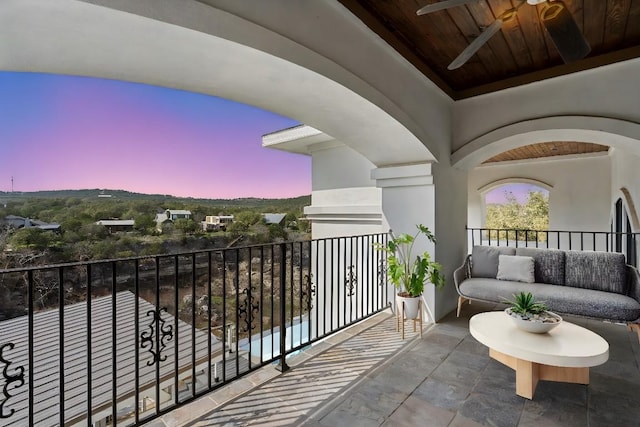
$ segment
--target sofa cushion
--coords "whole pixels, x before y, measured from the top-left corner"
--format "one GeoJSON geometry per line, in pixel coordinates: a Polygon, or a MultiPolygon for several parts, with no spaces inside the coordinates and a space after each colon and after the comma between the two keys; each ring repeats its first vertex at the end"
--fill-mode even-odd
{"type": "Polygon", "coordinates": [[[497,275],[499,260],[499,255],[515,255],[515,248],[511,247],[476,246],[474,246],[472,250],[472,264],[471,273],[472,277],[476,277],[491,278],[495,279],[497,275]]]}
{"type": "Polygon", "coordinates": [[[532,248],[516,248],[516,255],[523,256],[531,256],[534,260],[535,282],[559,285],[565,285],[565,251],[554,249],[532,248]]]}
{"type": "Polygon", "coordinates": [[[498,269],[496,277],[499,280],[508,280],[529,283],[533,283],[535,280],[534,267],[534,260],[532,257],[512,255],[499,255],[499,260],[498,269]]]}
{"type": "Polygon", "coordinates": [[[565,276],[565,285],[574,287],[626,294],[626,266],[624,254],[618,253],[611,253],[595,251],[566,251],[565,276]]]}
{"type": "Polygon", "coordinates": [[[522,292],[531,292],[537,300],[544,301],[550,310],[563,314],[572,314],[582,316],[626,322],[637,320],[640,316],[640,303],[629,296],[608,292],[538,283],[533,284],[511,281],[502,281],[494,279],[478,278],[470,278],[463,281],[459,286],[461,294],[468,298],[494,302],[502,302],[513,299],[515,294],[522,292]]]}

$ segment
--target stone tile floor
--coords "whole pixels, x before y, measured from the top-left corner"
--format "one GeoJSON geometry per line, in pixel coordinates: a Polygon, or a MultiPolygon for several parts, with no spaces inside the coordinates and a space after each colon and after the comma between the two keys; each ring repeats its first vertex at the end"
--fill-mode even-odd
{"type": "Polygon", "coordinates": [[[465,306],[461,318],[450,315],[436,325],[425,325],[423,336],[410,332],[403,342],[395,329],[395,318],[389,314],[379,315],[305,351],[290,362],[292,369],[284,374],[268,367],[151,422],[148,426],[242,426],[246,425],[363,426],[560,426],[565,427],[640,426],[640,347],[637,336],[623,326],[586,319],[565,317],[569,321],[582,325],[602,335],[611,344],[608,363],[591,369],[591,382],[589,386],[540,381],[532,401],[515,395],[515,373],[509,368],[489,358],[488,349],[476,341],[468,332],[468,320],[473,314],[503,307],[474,303],[465,306]]]}

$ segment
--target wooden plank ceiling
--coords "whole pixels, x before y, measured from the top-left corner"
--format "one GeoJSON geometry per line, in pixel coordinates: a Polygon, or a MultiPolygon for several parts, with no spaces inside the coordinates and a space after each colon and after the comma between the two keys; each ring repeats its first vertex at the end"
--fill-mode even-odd
{"type": "MultiPolygon", "coordinates": [[[[488,26],[505,11],[518,5],[520,0],[482,0],[420,16],[415,12],[422,7],[443,0],[338,0],[349,10],[452,98],[457,100],[633,58],[640,57],[640,0],[562,0],[592,49],[584,59],[567,64],[561,58],[539,17],[545,5],[523,4],[513,19],[504,22],[502,28],[461,67],[448,71],[447,66],[488,26]]],[[[505,152],[486,161],[490,163],[564,155],[572,155],[606,151],[607,146],[559,141],[550,143],[534,144],[505,152]]]]}
{"type": "Polygon", "coordinates": [[[494,156],[483,162],[485,164],[507,161],[514,161],[528,159],[537,159],[549,157],[572,155],[589,154],[608,151],[609,147],[604,145],[571,141],[557,141],[551,142],[533,144],[506,151],[494,156]]]}
{"type": "Polygon", "coordinates": [[[500,15],[518,4],[519,0],[483,0],[420,16],[416,15],[417,9],[440,0],[338,0],[348,9],[454,99],[459,99],[599,66],[640,56],[640,0],[563,0],[592,49],[587,58],[565,65],[539,18],[544,5],[522,5],[514,18],[505,22],[502,27],[468,62],[458,69],[451,71],[446,68],[476,37],[500,15]]]}

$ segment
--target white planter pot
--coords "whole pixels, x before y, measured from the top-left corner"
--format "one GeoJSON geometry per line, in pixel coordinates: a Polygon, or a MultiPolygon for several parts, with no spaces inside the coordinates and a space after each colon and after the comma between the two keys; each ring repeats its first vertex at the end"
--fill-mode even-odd
{"type": "Polygon", "coordinates": [[[506,308],[505,312],[513,321],[518,328],[533,333],[546,333],[548,332],[557,326],[562,322],[562,317],[552,312],[548,311],[545,312],[545,316],[546,320],[538,319],[522,319],[520,315],[511,312],[511,308],[506,308]]]}
{"type": "Polygon", "coordinates": [[[396,298],[398,309],[402,315],[403,305],[404,303],[404,319],[415,319],[419,317],[419,303],[422,296],[414,297],[404,297],[397,295],[396,298]]]}

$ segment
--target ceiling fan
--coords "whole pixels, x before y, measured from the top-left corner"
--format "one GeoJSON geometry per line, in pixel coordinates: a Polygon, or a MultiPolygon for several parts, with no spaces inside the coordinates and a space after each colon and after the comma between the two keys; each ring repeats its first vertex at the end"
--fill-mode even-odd
{"type": "MultiPolygon", "coordinates": [[[[546,3],[540,15],[540,19],[564,62],[568,63],[583,58],[588,55],[591,49],[569,11],[562,1],[544,0],[518,0],[517,5],[499,15],[493,23],[484,29],[480,35],[469,44],[451,63],[447,68],[451,70],[457,69],[463,65],[494,35],[499,31],[503,23],[513,19],[520,8],[526,3],[534,6],[541,3],[546,3]]],[[[422,15],[482,0],[443,0],[423,7],[416,11],[416,15],[422,15]]]]}

